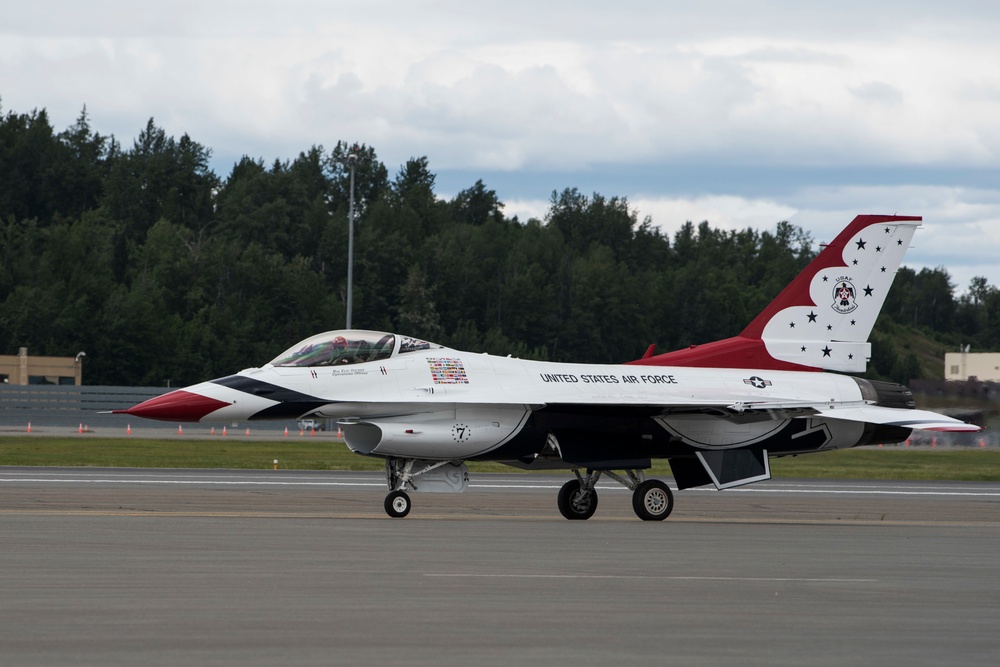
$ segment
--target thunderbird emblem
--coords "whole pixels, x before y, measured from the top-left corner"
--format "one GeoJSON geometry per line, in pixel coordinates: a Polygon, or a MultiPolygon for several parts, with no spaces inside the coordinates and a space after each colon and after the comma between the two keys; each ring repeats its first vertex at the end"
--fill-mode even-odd
{"type": "Polygon", "coordinates": [[[852,283],[846,280],[839,280],[833,292],[834,300],[832,307],[837,313],[846,314],[852,312],[859,307],[855,300],[856,296],[856,290],[852,283]]]}

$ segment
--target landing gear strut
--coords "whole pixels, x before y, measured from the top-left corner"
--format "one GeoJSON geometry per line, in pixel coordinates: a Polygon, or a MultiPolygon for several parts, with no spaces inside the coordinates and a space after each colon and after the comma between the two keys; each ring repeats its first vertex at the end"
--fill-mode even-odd
{"type": "Polygon", "coordinates": [[[561,514],[566,518],[572,520],[585,520],[593,516],[598,504],[598,499],[595,486],[603,473],[633,491],[632,504],[635,514],[644,521],[661,521],[669,516],[673,508],[673,494],[666,484],[658,480],[645,480],[642,470],[628,469],[623,476],[611,471],[589,470],[583,475],[578,468],[573,468],[576,478],[563,485],[558,494],[558,506],[561,514]]]}

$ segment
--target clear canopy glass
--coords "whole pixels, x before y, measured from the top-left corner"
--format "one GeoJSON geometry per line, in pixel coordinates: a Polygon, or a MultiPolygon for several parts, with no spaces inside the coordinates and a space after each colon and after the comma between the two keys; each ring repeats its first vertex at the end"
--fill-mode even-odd
{"type": "Polygon", "coordinates": [[[270,362],[272,366],[291,367],[311,367],[354,364],[387,359],[395,354],[401,354],[418,350],[442,347],[422,340],[381,332],[357,330],[337,330],[316,335],[302,341],[287,350],[270,362]]]}

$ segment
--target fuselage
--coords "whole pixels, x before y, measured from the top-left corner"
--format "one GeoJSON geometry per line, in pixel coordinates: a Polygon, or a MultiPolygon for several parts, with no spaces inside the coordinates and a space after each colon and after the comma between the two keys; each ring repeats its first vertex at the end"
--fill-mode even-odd
{"type": "Polygon", "coordinates": [[[368,331],[335,331],[304,341],[266,365],[173,392],[130,409],[130,414],[160,419],[226,423],[266,419],[290,419],[309,415],[340,421],[349,447],[360,454],[445,459],[501,458],[507,460],[528,460],[556,442],[562,459],[588,461],[592,438],[615,438],[625,459],[634,460],[689,454],[696,449],[731,449],[759,444],[774,451],[807,451],[853,446],[862,440],[864,428],[860,423],[825,420],[822,429],[788,415],[796,406],[830,402],[839,405],[865,404],[858,383],[851,377],[825,373],[741,369],[554,363],[464,352],[402,336],[368,331]],[[321,348],[334,339],[340,347],[325,355],[321,348]],[[767,406],[780,406],[780,415],[767,406]]]}
{"type": "Polygon", "coordinates": [[[543,362],[463,352],[442,348],[347,366],[301,368],[267,365],[192,386],[186,390],[214,398],[226,404],[200,417],[197,421],[236,421],[310,415],[338,419],[396,414],[421,405],[430,410],[445,404],[543,405],[550,404],[580,404],[723,407],[746,401],[749,389],[758,401],[846,402],[863,400],[858,385],[852,378],[835,374],[716,368],[651,367],[543,362]]]}

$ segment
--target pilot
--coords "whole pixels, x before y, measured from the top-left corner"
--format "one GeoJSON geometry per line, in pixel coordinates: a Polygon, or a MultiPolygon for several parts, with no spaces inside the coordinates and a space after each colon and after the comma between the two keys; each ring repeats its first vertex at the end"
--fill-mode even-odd
{"type": "Polygon", "coordinates": [[[331,340],[316,344],[309,351],[304,360],[299,362],[297,365],[308,366],[325,366],[339,363],[347,348],[347,342],[345,338],[341,336],[337,336],[331,340]]]}
{"type": "Polygon", "coordinates": [[[330,356],[324,365],[340,364],[351,363],[347,354],[348,350],[348,341],[342,336],[337,336],[331,340],[329,344],[330,350],[330,356]]]}

